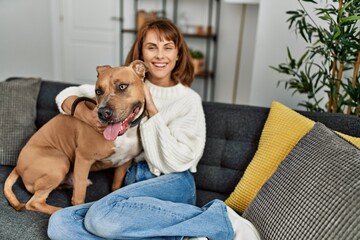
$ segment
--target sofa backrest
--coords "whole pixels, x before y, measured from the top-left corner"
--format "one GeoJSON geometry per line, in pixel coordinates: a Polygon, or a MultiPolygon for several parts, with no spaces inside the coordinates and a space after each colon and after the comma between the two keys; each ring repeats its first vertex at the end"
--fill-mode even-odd
{"type": "Polygon", "coordinates": [[[224,200],[231,193],[242,176],[247,166],[255,153],[264,123],[265,123],[269,110],[268,108],[209,102],[204,102],[203,104],[206,120],[206,133],[207,135],[205,148],[203,156],[199,163],[195,177],[198,194],[197,205],[202,206],[213,198],[224,200]]]}
{"type": "MultiPolygon", "coordinates": [[[[198,193],[198,201],[197,205],[201,206],[214,198],[225,200],[235,188],[237,184],[243,175],[244,171],[256,152],[261,133],[269,112],[269,108],[251,106],[204,102],[203,105],[205,113],[207,126],[207,136],[204,154],[198,165],[198,171],[195,175],[198,193]]],[[[343,114],[297,111],[301,114],[315,121],[321,122],[331,129],[356,137],[360,137],[360,118],[343,114]]]]}
{"type": "MultiPolygon", "coordinates": [[[[210,102],[204,102],[203,105],[205,113],[207,128],[207,136],[205,148],[203,156],[199,163],[197,171],[194,175],[197,186],[198,206],[202,205],[213,199],[218,199],[225,200],[234,189],[244,172],[247,166],[256,152],[261,133],[269,112],[270,108],[210,102]]],[[[47,81],[43,81],[41,85],[37,106],[37,117],[36,124],[38,128],[59,113],[54,99],[61,90],[74,84],[47,81]]],[[[360,137],[360,118],[355,117],[342,114],[324,113],[318,113],[299,111],[302,114],[312,119],[323,123],[330,128],[349,135],[360,137]]]]}
{"type": "Polygon", "coordinates": [[[37,128],[39,128],[43,125],[49,120],[56,115],[60,113],[55,102],[55,98],[60,91],[70,86],[74,86],[74,84],[72,84],[61,82],[56,82],[43,80],[41,84],[40,90],[37,102],[37,115],[36,124],[37,128]]]}

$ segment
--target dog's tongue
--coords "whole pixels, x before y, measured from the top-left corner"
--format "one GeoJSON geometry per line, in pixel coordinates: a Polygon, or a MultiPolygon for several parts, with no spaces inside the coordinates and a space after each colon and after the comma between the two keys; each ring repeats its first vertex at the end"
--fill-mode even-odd
{"type": "Polygon", "coordinates": [[[116,123],[108,124],[108,125],[105,130],[104,129],[103,135],[106,140],[113,141],[117,138],[117,136],[124,134],[130,126],[130,123],[139,111],[141,109],[137,108],[124,120],[124,121],[116,123]]]}
{"type": "Polygon", "coordinates": [[[117,137],[118,135],[124,133],[122,132],[126,131],[127,127],[123,125],[126,125],[127,124],[120,122],[119,123],[109,124],[106,128],[103,133],[104,138],[110,141],[114,141],[117,137]]]}

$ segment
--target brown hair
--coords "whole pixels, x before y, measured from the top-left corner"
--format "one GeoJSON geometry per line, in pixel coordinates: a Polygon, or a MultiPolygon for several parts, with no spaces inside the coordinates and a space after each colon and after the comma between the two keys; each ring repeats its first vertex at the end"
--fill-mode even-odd
{"type": "Polygon", "coordinates": [[[183,84],[190,87],[194,78],[194,67],[191,60],[191,56],[187,45],[182,34],[176,26],[176,25],[166,18],[157,18],[148,21],[144,23],[138,32],[137,37],[130,50],[127,56],[125,63],[127,65],[133,61],[137,59],[143,60],[142,52],[142,48],[144,40],[148,31],[151,30],[155,31],[159,37],[163,38],[168,41],[173,41],[178,50],[178,59],[176,64],[171,74],[171,78],[175,81],[183,84]]]}

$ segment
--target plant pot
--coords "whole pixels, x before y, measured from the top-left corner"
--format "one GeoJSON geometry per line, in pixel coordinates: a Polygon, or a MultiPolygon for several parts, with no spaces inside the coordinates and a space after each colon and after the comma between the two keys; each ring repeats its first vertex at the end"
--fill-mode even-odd
{"type": "Polygon", "coordinates": [[[143,24],[147,21],[151,19],[155,19],[157,17],[157,13],[154,11],[147,12],[143,10],[139,10],[137,13],[137,29],[139,30],[143,24]]]}
{"type": "Polygon", "coordinates": [[[192,59],[192,62],[194,66],[194,71],[195,75],[199,75],[204,73],[205,69],[205,63],[204,59],[192,59]]]}

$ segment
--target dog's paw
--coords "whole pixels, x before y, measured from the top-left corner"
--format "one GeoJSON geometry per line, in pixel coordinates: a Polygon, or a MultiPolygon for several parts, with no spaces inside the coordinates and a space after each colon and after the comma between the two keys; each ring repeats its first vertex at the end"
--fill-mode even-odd
{"type": "MultiPolygon", "coordinates": [[[[58,188],[59,189],[70,189],[74,187],[74,174],[73,172],[69,172],[65,177],[58,188]]],[[[87,179],[87,187],[94,184],[93,183],[90,179],[87,179]]]]}
{"type": "Polygon", "coordinates": [[[88,186],[93,185],[93,182],[89,179],[87,179],[87,187],[90,187],[88,186]]]}

